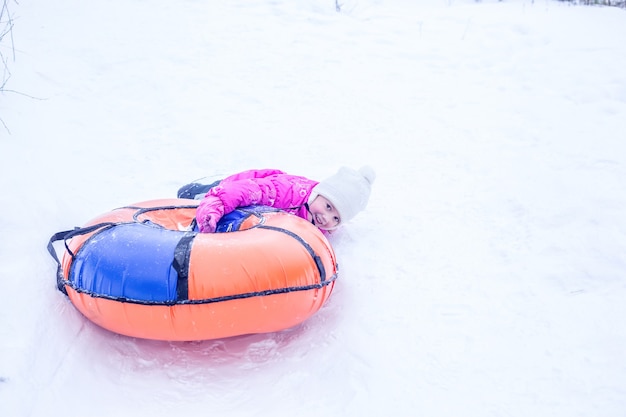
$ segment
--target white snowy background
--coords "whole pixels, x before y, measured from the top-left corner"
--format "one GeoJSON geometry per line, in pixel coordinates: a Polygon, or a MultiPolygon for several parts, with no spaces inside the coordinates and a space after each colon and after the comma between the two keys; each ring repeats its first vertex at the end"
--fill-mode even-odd
{"type": "Polygon", "coordinates": [[[617,417],[626,415],[626,10],[612,7],[586,7],[545,0],[412,0],[344,0],[338,13],[333,0],[151,0],[10,0],[13,47],[6,38],[1,47],[12,74],[0,99],[0,197],[0,416],[250,416],[617,417]],[[374,166],[378,175],[368,208],[331,238],[340,262],[340,278],[328,303],[305,324],[282,332],[209,341],[177,343],[140,340],[112,334],[88,322],[55,287],[55,265],[45,249],[50,236],[117,207],[144,200],[174,196],[180,185],[207,175],[225,175],[249,168],[276,168],[322,180],[344,164],[357,168],[365,163],[374,166]]]}

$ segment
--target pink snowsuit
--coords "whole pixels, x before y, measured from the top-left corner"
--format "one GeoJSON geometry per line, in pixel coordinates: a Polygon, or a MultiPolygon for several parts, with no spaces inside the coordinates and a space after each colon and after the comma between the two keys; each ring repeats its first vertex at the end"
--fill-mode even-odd
{"type": "Polygon", "coordinates": [[[312,190],[319,183],[304,177],[291,175],[279,170],[264,169],[262,170],[251,170],[229,176],[223,180],[216,186],[211,188],[199,205],[196,212],[196,219],[200,232],[212,232],[221,217],[240,207],[251,205],[265,205],[285,210],[307,220],[307,209],[306,205],[312,190]]]}

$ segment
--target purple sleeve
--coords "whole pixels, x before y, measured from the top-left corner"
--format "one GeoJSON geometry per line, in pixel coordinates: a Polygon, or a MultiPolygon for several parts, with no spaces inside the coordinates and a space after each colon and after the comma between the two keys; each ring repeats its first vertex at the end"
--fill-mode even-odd
{"type": "Polygon", "coordinates": [[[240,207],[252,205],[261,205],[270,206],[286,210],[300,208],[307,200],[312,188],[318,183],[303,177],[289,175],[277,170],[259,170],[257,171],[248,171],[228,177],[215,187],[211,189],[200,203],[196,212],[196,218],[200,232],[211,232],[217,222],[222,216],[231,212],[240,207]]]}
{"type": "Polygon", "coordinates": [[[196,212],[196,219],[201,232],[211,231],[208,229],[209,221],[217,222],[223,215],[231,212],[240,207],[251,205],[262,205],[273,206],[276,198],[276,191],[271,181],[266,178],[253,177],[249,179],[235,179],[229,177],[217,186],[211,189],[200,203],[196,212]]]}
{"type": "Polygon", "coordinates": [[[213,220],[213,227],[224,214],[224,208],[222,202],[217,197],[211,196],[206,196],[200,203],[196,211],[196,219],[200,232],[204,233],[214,231],[209,228],[210,221],[213,220]]]}
{"type": "MultiPolygon", "coordinates": [[[[251,184],[243,186],[239,183],[243,180],[265,178],[277,174],[284,174],[284,171],[273,169],[260,169],[256,170],[249,170],[234,174],[224,179],[218,187],[214,187],[201,202],[196,212],[196,218],[200,232],[205,232],[209,231],[209,221],[212,220],[214,224],[224,215],[234,210],[239,207],[256,203],[248,202],[251,198],[246,198],[246,192],[245,188],[250,188],[251,184]],[[222,187],[226,184],[226,188],[222,187]]],[[[248,191],[248,196],[255,193],[258,194],[259,190],[252,186],[252,192],[248,191]]]]}

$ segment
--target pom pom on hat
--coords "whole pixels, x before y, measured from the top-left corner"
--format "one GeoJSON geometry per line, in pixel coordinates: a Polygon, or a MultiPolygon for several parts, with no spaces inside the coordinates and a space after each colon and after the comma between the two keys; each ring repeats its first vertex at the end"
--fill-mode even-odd
{"type": "Polygon", "coordinates": [[[319,194],[325,197],[332,203],[339,213],[342,224],[350,220],[366,207],[371,191],[371,187],[376,177],[375,171],[369,166],[363,166],[358,171],[347,167],[341,167],[336,174],[322,181],[313,188],[309,201],[312,202],[319,194]]]}

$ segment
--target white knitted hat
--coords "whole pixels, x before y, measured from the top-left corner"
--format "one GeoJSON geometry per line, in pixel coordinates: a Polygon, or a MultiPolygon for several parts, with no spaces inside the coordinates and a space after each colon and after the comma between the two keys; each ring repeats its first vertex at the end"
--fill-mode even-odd
{"type": "Polygon", "coordinates": [[[320,194],[325,197],[332,203],[339,213],[342,223],[347,222],[366,207],[370,194],[372,185],[376,176],[375,172],[371,166],[364,166],[357,171],[347,167],[341,167],[336,174],[322,181],[312,189],[309,204],[320,194]]]}

